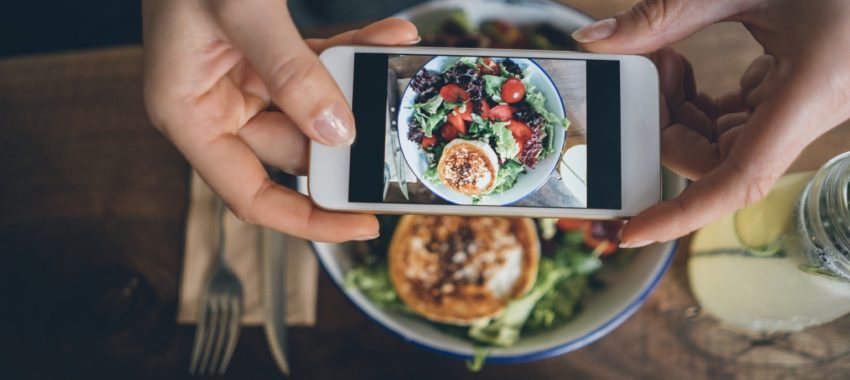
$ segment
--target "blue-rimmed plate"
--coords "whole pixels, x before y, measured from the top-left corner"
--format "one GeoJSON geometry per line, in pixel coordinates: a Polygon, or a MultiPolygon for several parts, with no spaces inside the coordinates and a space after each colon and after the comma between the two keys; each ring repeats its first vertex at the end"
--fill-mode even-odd
{"type": "MultiPolygon", "coordinates": [[[[621,324],[639,308],[657,285],[671,263],[676,247],[675,241],[641,248],[628,265],[622,268],[603,268],[607,286],[589,296],[581,313],[571,322],[542,334],[525,336],[514,347],[493,349],[486,362],[510,363],[537,360],[558,355],[575,350],[591,343],[607,334],[621,324]]],[[[345,275],[355,264],[350,246],[334,244],[313,243],[313,247],[323,267],[334,282],[356,307],[372,320],[407,342],[441,354],[460,359],[472,359],[474,352],[471,342],[443,332],[433,324],[422,319],[381,309],[358,291],[343,288],[345,275]]],[[[397,16],[414,20],[428,20],[438,23],[440,11],[445,15],[458,10],[465,12],[473,24],[488,19],[503,19],[510,14],[510,20],[518,23],[546,21],[570,31],[592,21],[589,17],[573,9],[545,0],[444,0],[425,3],[401,13],[397,16]]],[[[669,199],[679,193],[685,186],[684,180],[665,171],[663,179],[664,198],[669,199]]],[[[301,189],[306,189],[306,181],[303,177],[300,182],[301,189]]],[[[423,25],[419,25],[424,34],[423,25]]]]}

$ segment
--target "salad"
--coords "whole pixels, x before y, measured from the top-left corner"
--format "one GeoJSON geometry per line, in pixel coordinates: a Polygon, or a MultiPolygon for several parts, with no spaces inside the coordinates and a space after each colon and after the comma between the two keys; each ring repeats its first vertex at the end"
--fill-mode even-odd
{"type": "Polygon", "coordinates": [[[517,49],[568,50],[577,50],[577,44],[570,36],[569,31],[565,31],[546,22],[540,22],[522,25],[498,19],[486,20],[475,26],[461,10],[449,15],[445,20],[441,22],[436,30],[423,36],[422,45],[427,46],[496,48],[517,49]]]}
{"type": "MultiPolygon", "coordinates": [[[[618,251],[618,236],[623,222],[615,221],[592,221],[568,219],[542,219],[537,221],[537,228],[530,224],[535,243],[539,239],[539,259],[527,287],[522,293],[512,295],[498,313],[488,314],[486,318],[470,319],[464,323],[456,323],[457,319],[447,320],[440,315],[439,303],[450,302],[453,292],[456,302],[462,281],[446,282],[446,278],[465,278],[472,275],[472,283],[481,286],[486,280],[471,274],[471,268],[477,268],[481,275],[497,270],[492,267],[479,267],[461,264],[457,258],[458,242],[466,246],[460,250],[468,252],[485,243],[486,237],[476,236],[472,227],[476,222],[492,226],[499,225],[493,219],[516,222],[518,219],[492,218],[465,218],[466,222],[450,227],[459,231],[446,234],[444,242],[431,240],[423,245],[422,234],[412,233],[412,246],[419,245],[430,254],[433,261],[442,263],[443,270],[437,271],[440,282],[425,294],[436,299],[437,305],[423,311],[420,305],[413,304],[404,296],[421,283],[424,270],[412,271],[407,264],[402,271],[413,278],[410,283],[400,283],[391,265],[393,255],[397,255],[399,235],[406,221],[399,222],[399,217],[382,216],[380,220],[382,231],[393,231],[391,242],[384,237],[359,245],[357,251],[359,264],[346,274],[346,288],[359,290],[378,307],[427,319],[448,333],[463,337],[476,345],[479,354],[475,361],[479,367],[491,347],[509,347],[517,343],[524,335],[542,333],[567,323],[581,311],[583,299],[595,289],[605,287],[598,273],[605,262],[628,259],[631,255],[613,254],[618,251]],[[440,253],[440,246],[450,246],[446,253],[440,253]],[[441,289],[440,295],[435,293],[435,289],[441,289]],[[450,284],[453,288],[445,291],[450,284]]],[[[451,312],[457,317],[458,309],[475,310],[490,301],[486,292],[476,289],[462,305],[454,304],[451,312]]],[[[430,230],[436,229],[433,224],[445,224],[445,220],[429,222],[418,216],[420,227],[430,230]]]]}
{"type": "Polygon", "coordinates": [[[564,133],[570,124],[569,120],[546,109],[544,95],[530,83],[531,66],[524,69],[511,58],[463,57],[440,73],[422,68],[412,77],[409,86],[416,94],[412,114],[408,122],[408,139],[418,144],[425,153],[429,165],[424,175],[425,179],[433,183],[441,183],[451,189],[474,197],[489,194],[499,194],[512,187],[526,170],[534,168],[538,162],[555,152],[554,142],[556,133],[564,133]],[[449,156],[445,155],[447,146],[454,146],[466,141],[449,156]],[[468,165],[469,158],[478,158],[479,165],[468,165]]]}

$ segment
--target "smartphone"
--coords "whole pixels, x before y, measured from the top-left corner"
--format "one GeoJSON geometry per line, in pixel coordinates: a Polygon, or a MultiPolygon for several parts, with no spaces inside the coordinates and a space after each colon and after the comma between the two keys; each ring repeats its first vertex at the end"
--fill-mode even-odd
{"type": "Polygon", "coordinates": [[[324,51],[320,57],[351,105],[358,136],[350,147],[329,147],[313,142],[310,148],[308,191],[314,203],[323,209],[356,212],[598,218],[630,217],[659,200],[661,177],[659,145],[659,87],[657,70],[651,61],[641,56],[605,55],[568,52],[490,49],[339,46],[324,51]]]}

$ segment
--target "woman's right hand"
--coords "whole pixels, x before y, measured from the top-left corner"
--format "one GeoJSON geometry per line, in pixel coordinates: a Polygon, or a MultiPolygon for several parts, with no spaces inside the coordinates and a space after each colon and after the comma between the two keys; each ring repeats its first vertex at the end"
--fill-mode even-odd
{"type": "Polygon", "coordinates": [[[740,21],[764,48],[764,55],[754,60],[741,79],[740,86],[715,99],[697,91],[690,64],[667,48],[652,55],[659,67],[662,93],[666,104],[662,112],[662,160],[667,167],[695,181],[677,198],[649,208],[632,219],[623,230],[624,246],[637,246],[674,239],[697,229],[724,215],[761,199],[807,145],[816,138],[850,117],[850,0],[799,1],[795,0],[723,0],[709,1],[667,0],[645,0],[615,17],[594,23],[576,32],[574,36],[588,51],[624,54],[639,54],[655,52],[712,24],[723,21],[740,21]]]}
{"type": "Polygon", "coordinates": [[[239,218],[306,239],[333,242],[371,239],[378,235],[378,223],[373,215],[331,212],[319,209],[305,196],[270,181],[262,164],[268,164],[295,175],[306,173],[309,140],[330,146],[351,144],[355,137],[354,119],[344,96],[317,56],[323,49],[340,44],[380,45],[408,45],[419,41],[414,24],[398,19],[388,19],[326,39],[303,40],[291,19],[284,0],[145,0],[144,5],[145,101],[151,121],[174,143],[200,175],[239,218]]]}

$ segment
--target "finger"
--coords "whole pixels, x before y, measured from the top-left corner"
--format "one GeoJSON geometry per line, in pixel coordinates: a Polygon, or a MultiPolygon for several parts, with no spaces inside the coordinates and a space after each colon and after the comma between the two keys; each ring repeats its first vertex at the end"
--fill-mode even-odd
{"type": "Polygon", "coordinates": [[[775,59],[772,55],[762,55],[755,59],[747,68],[741,78],[740,83],[743,98],[744,96],[745,99],[749,92],[763,82],[764,78],[774,65],[775,59]]]}
{"type": "Polygon", "coordinates": [[[226,0],[210,2],[213,12],[231,43],[243,52],[264,81],[275,104],[280,107],[308,137],[325,145],[349,144],[355,139],[354,120],[348,104],[332,78],[313,51],[307,47],[291,20],[285,2],[277,0],[259,0],[243,2],[226,0]]]}
{"type": "Polygon", "coordinates": [[[642,54],[657,50],[680,40],[711,24],[725,19],[741,11],[740,2],[724,1],[651,0],[643,0],[630,9],[611,18],[599,21],[580,29],[572,34],[573,38],[580,43],[587,51],[626,54],[642,54]]]}
{"type": "Polygon", "coordinates": [[[293,175],[306,175],[307,169],[308,139],[287,116],[279,112],[260,112],[238,131],[238,135],[254,152],[262,162],[273,166],[293,175]]]}
{"type": "Polygon", "coordinates": [[[421,40],[415,25],[405,20],[397,18],[388,18],[368,25],[361,29],[346,32],[327,39],[309,39],[305,40],[314,52],[318,53],[330,47],[340,45],[385,45],[389,46],[396,45],[409,45],[418,43],[421,40]]]}
{"type": "Polygon", "coordinates": [[[744,124],[741,124],[730,128],[718,138],[718,159],[722,161],[726,160],[730,153],[738,136],[742,130],[744,124]]]}
{"type": "Polygon", "coordinates": [[[718,115],[748,111],[748,107],[745,100],[742,96],[740,88],[723,94],[716,99],[716,103],[718,107],[718,115]]]}
{"type": "Polygon", "coordinates": [[[685,67],[684,62],[676,52],[666,47],[658,52],[656,58],[656,63],[659,73],[660,89],[667,101],[667,106],[672,109],[678,106],[684,102],[686,98],[684,87],[685,67]]]}
{"type": "Polygon", "coordinates": [[[312,240],[338,242],[356,239],[364,239],[378,235],[378,223],[373,215],[333,213],[315,208],[308,198],[292,190],[279,186],[269,179],[261,163],[248,146],[239,137],[232,135],[222,135],[204,144],[185,144],[185,141],[180,141],[184,153],[192,165],[201,176],[239,218],[247,222],[266,226],[296,236],[312,240]]]}
{"type": "Polygon", "coordinates": [[[718,136],[723,136],[721,135],[725,133],[730,129],[742,125],[746,123],[750,116],[749,112],[738,112],[736,113],[726,114],[721,116],[717,119],[716,126],[716,132],[718,136]]]}
{"type": "Polygon", "coordinates": [[[740,81],[741,89],[741,95],[748,110],[754,110],[757,105],[761,102],[771,89],[767,88],[773,85],[765,86],[767,78],[770,72],[774,70],[775,64],[775,57],[768,55],[762,55],[754,60],[745,71],[740,81]]]}
{"type": "Polygon", "coordinates": [[[700,134],[709,141],[715,141],[714,130],[714,123],[698,108],[693,103],[687,102],[673,110],[673,120],[684,125],[700,134]]]}
{"type": "Polygon", "coordinates": [[[717,146],[696,131],[681,124],[675,124],[661,131],[661,154],[662,162],[667,168],[680,175],[692,180],[698,179],[718,166],[717,155],[717,146]]]}
{"type": "Polygon", "coordinates": [[[700,111],[702,111],[709,119],[713,120],[717,119],[718,115],[718,107],[716,101],[707,94],[703,92],[699,92],[695,98],[694,103],[700,111]]]}
{"type": "Polygon", "coordinates": [[[759,84],[745,95],[747,103],[750,109],[753,110],[775,94],[777,88],[785,84],[787,75],[791,69],[790,65],[779,62],[775,62],[768,70],[759,84]]]}
{"type": "Polygon", "coordinates": [[[697,90],[694,72],[693,68],[690,62],[684,56],[678,55],[681,60],[684,68],[683,77],[683,90],[686,101],[692,102],[696,98],[697,90]]]}

